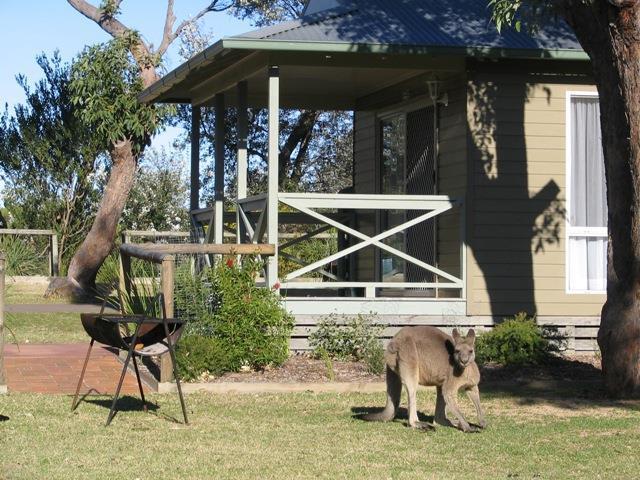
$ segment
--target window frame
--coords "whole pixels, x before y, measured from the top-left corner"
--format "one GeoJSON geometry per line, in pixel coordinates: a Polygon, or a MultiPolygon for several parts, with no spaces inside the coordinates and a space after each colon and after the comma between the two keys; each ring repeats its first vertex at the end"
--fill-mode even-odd
{"type": "Polygon", "coordinates": [[[583,237],[592,237],[608,239],[608,227],[574,227],[570,225],[571,203],[571,196],[572,190],[571,185],[572,179],[571,174],[572,168],[572,143],[571,139],[572,127],[571,103],[573,98],[599,98],[599,94],[596,89],[592,91],[566,91],[565,116],[565,164],[566,168],[565,185],[566,190],[565,205],[566,209],[565,224],[565,290],[566,294],[573,295],[579,294],[596,295],[606,294],[606,290],[578,290],[570,288],[570,238],[583,237]]]}

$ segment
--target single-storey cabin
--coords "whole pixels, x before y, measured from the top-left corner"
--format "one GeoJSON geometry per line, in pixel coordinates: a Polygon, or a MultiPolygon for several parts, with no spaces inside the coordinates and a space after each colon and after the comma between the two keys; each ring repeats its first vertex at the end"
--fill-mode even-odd
{"type": "Polygon", "coordinates": [[[310,0],[301,18],[218,41],[170,73],[140,95],[143,102],[188,103],[193,106],[192,159],[192,207],[195,219],[212,217],[209,241],[222,242],[224,221],[238,222],[238,241],[277,243],[278,255],[268,261],[267,286],[280,282],[284,304],[298,318],[293,348],[306,348],[306,336],[320,316],[332,313],[349,315],[375,313],[389,323],[388,335],[405,323],[490,328],[498,320],[521,311],[537,315],[538,322],[563,328],[569,336],[571,350],[594,350],[600,311],[605,298],[607,233],[605,189],[599,122],[599,104],[588,58],[567,26],[561,22],[545,25],[533,36],[511,30],[499,34],[491,22],[486,0],[310,0]],[[295,193],[278,191],[279,111],[284,108],[354,111],[353,188],[347,193],[295,193]],[[200,209],[198,195],[200,110],[201,106],[214,106],[220,120],[229,105],[238,109],[238,164],[236,212],[223,213],[224,123],[218,120],[216,131],[216,203],[209,209],[200,209]],[[247,108],[269,109],[269,188],[260,196],[247,197],[247,108]],[[278,261],[286,256],[288,247],[331,228],[338,229],[338,252],[278,278],[278,261]],[[278,240],[279,229],[294,223],[317,226],[301,239],[278,240]]]}

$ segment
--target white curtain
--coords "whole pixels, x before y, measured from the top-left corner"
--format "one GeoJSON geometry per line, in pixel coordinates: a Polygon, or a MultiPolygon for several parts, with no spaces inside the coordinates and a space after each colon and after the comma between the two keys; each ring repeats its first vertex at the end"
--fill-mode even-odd
{"type": "Polygon", "coordinates": [[[606,289],[606,272],[607,236],[600,234],[607,224],[606,188],[599,118],[600,116],[598,99],[594,97],[571,97],[571,138],[566,140],[571,142],[570,192],[569,223],[569,290],[592,291],[602,291],[606,289]],[[572,230],[577,228],[582,234],[572,235],[572,230]]]}
{"type": "Polygon", "coordinates": [[[569,262],[570,268],[569,289],[573,291],[602,291],[606,290],[607,243],[607,238],[587,237],[570,237],[569,242],[569,262]]]}

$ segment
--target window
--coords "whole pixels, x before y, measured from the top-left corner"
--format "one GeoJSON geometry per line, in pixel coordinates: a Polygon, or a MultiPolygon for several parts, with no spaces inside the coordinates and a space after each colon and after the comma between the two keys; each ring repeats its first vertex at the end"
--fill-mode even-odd
{"type": "Polygon", "coordinates": [[[567,94],[567,288],[569,293],[603,293],[606,289],[607,244],[608,235],[607,226],[607,208],[604,166],[599,119],[600,113],[598,98],[595,93],[571,93],[567,94]]]}

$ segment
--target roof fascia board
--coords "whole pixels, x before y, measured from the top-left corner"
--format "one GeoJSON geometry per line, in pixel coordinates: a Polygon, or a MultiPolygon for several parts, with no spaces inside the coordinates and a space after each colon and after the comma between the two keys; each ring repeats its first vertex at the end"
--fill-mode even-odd
{"type": "Polygon", "coordinates": [[[225,49],[245,49],[279,51],[298,51],[335,53],[361,53],[431,55],[456,55],[472,57],[497,58],[557,59],[586,61],[590,58],[584,51],[568,49],[511,49],[496,47],[448,47],[370,43],[364,44],[344,42],[331,42],[297,41],[266,39],[254,39],[235,37],[230,37],[222,40],[225,49]]]}
{"type": "Polygon", "coordinates": [[[207,48],[165,75],[159,80],[141,92],[138,96],[138,100],[142,103],[152,102],[158,97],[175,85],[178,82],[184,79],[190,72],[207,64],[212,62],[217,56],[223,52],[224,48],[222,39],[207,48]]]}
{"type": "Polygon", "coordinates": [[[262,68],[266,68],[269,65],[268,56],[265,52],[254,52],[236,63],[197,85],[192,90],[192,105],[199,106],[207,102],[217,94],[232,87],[240,81],[250,77],[262,68]]]}

